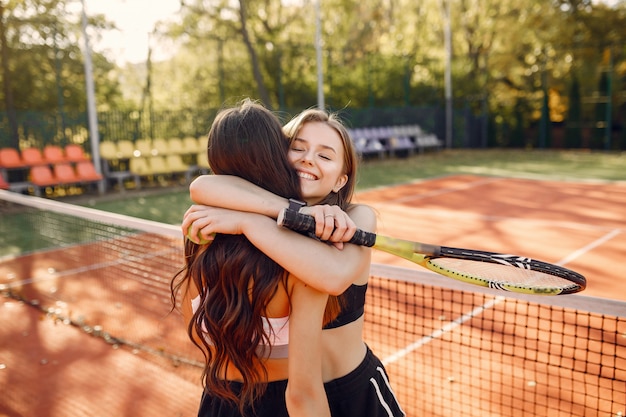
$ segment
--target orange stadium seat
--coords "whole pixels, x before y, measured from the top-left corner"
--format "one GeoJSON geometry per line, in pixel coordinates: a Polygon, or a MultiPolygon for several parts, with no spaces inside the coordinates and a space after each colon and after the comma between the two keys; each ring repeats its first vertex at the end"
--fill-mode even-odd
{"type": "Polygon", "coordinates": [[[0,167],[5,168],[17,168],[25,166],[25,164],[20,155],[17,149],[11,148],[2,148],[0,151],[0,167]]]}
{"type": "Polygon", "coordinates": [[[58,146],[54,145],[46,145],[43,150],[43,157],[48,164],[54,164],[65,161],[65,156],[62,148],[58,146]]]}
{"type": "Polygon", "coordinates": [[[42,187],[53,186],[58,185],[58,182],[54,176],[52,170],[48,166],[44,165],[40,165],[36,166],[33,166],[30,171],[30,179],[32,183],[38,186],[42,187]]]}
{"type": "Polygon", "coordinates": [[[37,148],[32,147],[22,150],[22,159],[26,165],[31,166],[43,165],[47,163],[43,156],[42,152],[37,148]]]}
{"type": "Polygon", "coordinates": [[[58,183],[63,184],[72,184],[80,182],[80,180],[73,168],[69,163],[62,163],[54,165],[53,170],[54,176],[58,182],[58,183]]]}
{"type": "Polygon", "coordinates": [[[83,161],[76,164],[76,169],[77,175],[79,180],[85,182],[99,181],[103,179],[103,175],[99,175],[91,161],[83,161]]]}
{"type": "MultiPolygon", "coordinates": [[[[106,184],[102,175],[97,172],[93,163],[89,160],[85,161],[79,162],[76,165],[76,172],[79,180],[84,183],[98,183],[98,193],[103,194],[106,188],[106,184]]],[[[120,187],[122,187],[123,176],[118,176],[118,182],[120,183],[120,187]]]]}
{"type": "Polygon", "coordinates": [[[75,144],[70,144],[65,147],[65,152],[66,160],[74,162],[89,160],[89,157],[86,155],[82,146],[75,144]]]}

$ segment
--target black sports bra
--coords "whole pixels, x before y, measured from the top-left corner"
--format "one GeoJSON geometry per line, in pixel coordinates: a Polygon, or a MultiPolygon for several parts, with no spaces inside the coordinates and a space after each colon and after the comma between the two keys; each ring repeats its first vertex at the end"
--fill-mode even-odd
{"type": "Polygon", "coordinates": [[[367,288],[368,284],[360,285],[352,284],[345,292],[340,295],[341,312],[339,314],[333,321],[325,325],[322,329],[328,329],[337,328],[346,325],[355,321],[363,315],[367,288]]]}

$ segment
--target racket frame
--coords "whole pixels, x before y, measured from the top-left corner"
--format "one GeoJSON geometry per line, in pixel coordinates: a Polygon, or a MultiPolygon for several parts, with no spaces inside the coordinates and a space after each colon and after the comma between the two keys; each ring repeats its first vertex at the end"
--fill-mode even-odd
{"type": "MultiPolygon", "coordinates": [[[[405,240],[376,234],[358,229],[349,243],[375,248],[408,260],[432,271],[448,277],[472,284],[502,290],[528,294],[547,295],[557,295],[577,293],[585,289],[586,285],[585,276],[564,267],[522,256],[475,250],[441,246],[405,240]],[[482,277],[453,270],[437,264],[437,259],[444,258],[481,262],[534,271],[560,278],[565,281],[566,285],[552,286],[517,283],[513,283],[502,280],[490,280],[482,277]]],[[[277,221],[278,225],[297,231],[305,233],[313,233],[315,229],[315,221],[314,217],[288,209],[284,209],[279,214],[277,221]]]]}

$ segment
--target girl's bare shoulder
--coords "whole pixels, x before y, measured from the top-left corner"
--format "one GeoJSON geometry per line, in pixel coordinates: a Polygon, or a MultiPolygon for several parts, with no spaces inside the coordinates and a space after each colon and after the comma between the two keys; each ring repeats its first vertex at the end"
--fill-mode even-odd
{"type": "Polygon", "coordinates": [[[353,204],[348,208],[347,213],[350,217],[360,229],[368,231],[372,231],[376,229],[377,220],[377,216],[376,212],[373,207],[363,204],[353,204]]]}

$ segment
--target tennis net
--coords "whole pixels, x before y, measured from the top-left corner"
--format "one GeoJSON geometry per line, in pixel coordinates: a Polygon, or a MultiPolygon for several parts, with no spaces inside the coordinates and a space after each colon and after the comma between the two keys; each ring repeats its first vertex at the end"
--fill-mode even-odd
{"type": "MultiPolygon", "coordinates": [[[[54,354],[79,338],[82,349],[72,349],[73,355],[86,355],[80,366],[91,369],[102,378],[110,371],[117,382],[107,389],[126,390],[130,381],[137,379],[137,369],[155,369],[158,377],[141,397],[146,402],[155,401],[149,391],[158,392],[163,404],[159,415],[194,415],[200,395],[201,356],[187,337],[183,323],[177,312],[171,312],[169,282],[183,265],[180,227],[152,222],[38,198],[0,191],[0,289],[4,297],[0,335],[0,380],[6,382],[9,394],[0,396],[0,411],[9,410],[16,415],[43,415],[34,402],[27,400],[34,385],[70,384],[70,378],[78,391],[88,386],[80,374],[34,372],[25,361],[25,353],[34,351],[57,362],[59,372],[66,362],[54,354]],[[17,303],[42,317],[36,326],[37,338],[19,326],[17,303]],[[106,352],[129,352],[140,366],[112,365],[118,356],[106,352]],[[105,354],[95,357],[84,351],[105,345],[105,354]],[[166,393],[159,391],[159,384],[168,386],[166,393]]],[[[431,273],[373,264],[366,308],[365,340],[386,365],[393,386],[407,416],[621,416],[626,414],[626,303],[576,295],[556,297],[528,296],[498,292],[457,282],[431,273]]],[[[99,403],[87,400],[78,407],[76,398],[69,407],[66,398],[52,395],[45,413],[51,416],[98,415],[99,403]]],[[[133,404],[133,415],[148,415],[149,411],[142,411],[133,404]]],[[[128,411],[130,404],[122,404],[119,409],[128,411]]],[[[138,402],[120,395],[121,401],[138,402]]],[[[41,389],[40,398],[50,393],[41,389]]]]}

